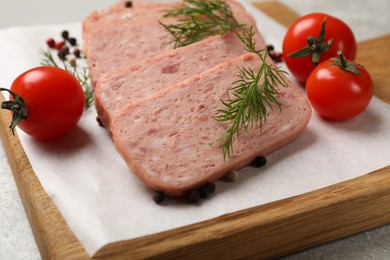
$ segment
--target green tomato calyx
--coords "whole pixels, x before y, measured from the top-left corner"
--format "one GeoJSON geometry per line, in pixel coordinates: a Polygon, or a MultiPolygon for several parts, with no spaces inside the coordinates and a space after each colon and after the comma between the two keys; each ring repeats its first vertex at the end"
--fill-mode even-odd
{"type": "Polygon", "coordinates": [[[0,88],[0,91],[5,91],[9,92],[12,96],[14,100],[11,100],[5,101],[1,103],[1,109],[5,109],[9,110],[13,112],[11,123],[9,127],[12,132],[13,135],[15,135],[14,128],[19,124],[21,120],[26,119],[27,119],[28,115],[28,111],[24,101],[23,98],[12,91],[8,89],[4,88],[0,88]]]}
{"type": "Polygon", "coordinates": [[[333,62],[328,64],[330,65],[334,65],[340,67],[342,70],[351,72],[360,76],[362,75],[360,71],[355,67],[359,65],[354,62],[351,62],[347,60],[344,56],[341,51],[339,51],[337,52],[338,58],[332,58],[333,62]]]}
{"type": "Polygon", "coordinates": [[[288,54],[288,57],[295,58],[300,58],[305,57],[311,55],[312,57],[312,62],[316,65],[318,64],[322,53],[330,49],[333,39],[333,38],[327,41],[329,42],[324,42],[325,34],[326,21],[326,17],[325,17],[322,23],[321,30],[316,39],[311,36],[308,37],[307,40],[308,45],[305,47],[295,52],[288,54]]]}

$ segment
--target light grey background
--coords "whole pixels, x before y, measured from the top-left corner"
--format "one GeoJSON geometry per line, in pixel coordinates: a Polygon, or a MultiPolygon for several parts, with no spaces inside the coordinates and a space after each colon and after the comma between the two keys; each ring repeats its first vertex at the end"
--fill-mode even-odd
{"type": "MultiPolygon", "coordinates": [[[[41,259],[29,225],[2,145],[0,145],[0,259],[5,260],[30,259],[41,259]]],[[[115,0],[9,0],[0,0],[0,29],[15,26],[22,26],[46,24],[57,24],[73,22],[79,22],[93,10],[100,9],[118,1],[115,0]]],[[[343,19],[352,28],[358,41],[363,40],[390,33],[390,0],[363,1],[351,0],[283,0],[283,2],[299,13],[304,14],[316,11],[325,12],[343,19]]],[[[310,249],[286,257],[283,259],[390,259],[390,225],[382,227],[332,242],[321,246],[310,249]]]]}

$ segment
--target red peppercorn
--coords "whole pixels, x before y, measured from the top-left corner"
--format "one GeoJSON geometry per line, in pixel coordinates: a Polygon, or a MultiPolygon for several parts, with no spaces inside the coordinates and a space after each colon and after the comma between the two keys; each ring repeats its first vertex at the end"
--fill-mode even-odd
{"type": "Polygon", "coordinates": [[[276,52],[272,57],[272,59],[276,62],[282,62],[283,58],[283,57],[282,53],[278,52],[276,52]]]}
{"type": "Polygon", "coordinates": [[[53,48],[54,48],[55,44],[56,44],[54,40],[54,39],[51,38],[46,41],[46,42],[48,46],[48,47],[53,48]]]}
{"type": "Polygon", "coordinates": [[[60,42],[55,43],[55,49],[60,50],[62,49],[65,44],[65,42],[64,41],[60,41],[60,42]]]}

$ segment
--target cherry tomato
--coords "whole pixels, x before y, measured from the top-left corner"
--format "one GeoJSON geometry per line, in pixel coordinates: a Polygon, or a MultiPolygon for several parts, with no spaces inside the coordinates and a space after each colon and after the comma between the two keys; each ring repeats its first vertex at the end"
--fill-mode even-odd
{"type": "Polygon", "coordinates": [[[320,52],[318,64],[333,57],[336,57],[337,51],[342,51],[345,56],[348,60],[354,60],[356,55],[356,41],[353,33],[349,26],[339,19],[324,13],[311,13],[300,18],[293,23],[289,28],[284,38],[283,45],[283,58],[288,68],[294,77],[300,82],[304,84],[312,71],[316,65],[313,61],[311,53],[307,56],[299,58],[293,58],[288,56],[306,47],[312,49],[312,52],[320,52]],[[321,41],[320,35],[322,30],[322,25],[326,17],[323,38],[321,41]],[[313,40],[320,40],[319,42],[315,41],[309,44],[307,39],[311,36],[313,40]],[[326,45],[331,39],[330,47],[326,50],[326,45]],[[325,50],[321,52],[321,48],[325,50]]]}
{"type": "MultiPolygon", "coordinates": [[[[85,102],[83,89],[77,79],[67,71],[56,67],[38,67],[27,71],[16,78],[12,84],[10,90],[22,98],[27,109],[27,118],[23,119],[19,122],[18,127],[28,134],[37,139],[44,140],[54,139],[63,135],[76,126],[84,110],[84,102],[85,102]]],[[[10,94],[10,100],[14,100],[14,96],[10,94]]]]}
{"type": "MultiPolygon", "coordinates": [[[[365,68],[360,65],[355,65],[352,63],[347,63],[350,68],[355,69],[362,75],[359,75],[336,64],[334,59],[330,59],[319,64],[310,75],[306,83],[306,88],[307,96],[313,107],[320,115],[326,118],[334,120],[346,120],[355,117],[364,111],[368,105],[373,95],[373,83],[369,74],[365,68]]],[[[344,57],[341,57],[339,61],[344,57]]]]}

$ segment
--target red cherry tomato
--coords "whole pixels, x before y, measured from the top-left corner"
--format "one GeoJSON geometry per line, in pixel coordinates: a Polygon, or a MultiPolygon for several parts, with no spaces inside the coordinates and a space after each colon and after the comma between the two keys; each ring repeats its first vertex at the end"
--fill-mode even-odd
{"type": "MultiPolygon", "coordinates": [[[[45,140],[53,139],[63,135],[76,126],[84,110],[84,101],[85,103],[84,93],[80,84],[77,79],[68,72],[62,69],[54,67],[38,67],[27,71],[16,78],[12,84],[10,90],[22,98],[26,106],[28,115],[26,119],[22,119],[18,125],[22,130],[36,139],[45,140]]],[[[10,101],[14,97],[10,94],[10,101]]]]}
{"type": "MultiPolygon", "coordinates": [[[[283,58],[288,68],[294,77],[301,83],[305,83],[311,72],[316,66],[312,60],[312,54],[301,58],[295,58],[289,57],[290,54],[309,46],[308,41],[308,37],[310,36],[316,39],[320,34],[325,17],[326,18],[324,40],[323,42],[328,43],[329,39],[333,39],[328,50],[321,53],[319,61],[320,62],[336,57],[337,51],[342,51],[345,57],[349,60],[354,60],[356,55],[356,41],[352,30],[341,20],[332,16],[322,13],[311,13],[300,18],[293,23],[289,28],[284,38],[283,45],[283,58]]],[[[319,48],[320,44],[314,44],[319,48]]]]}
{"type": "Polygon", "coordinates": [[[356,73],[343,69],[336,65],[331,65],[335,60],[329,60],[321,63],[316,67],[310,75],[306,83],[306,88],[307,96],[315,110],[322,116],[329,119],[338,120],[346,120],[355,117],[364,111],[368,105],[373,95],[373,83],[369,74],[365,68],[359,65],[355,67],[362,75],[357,75],[356,73]]]}

